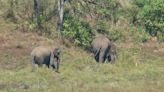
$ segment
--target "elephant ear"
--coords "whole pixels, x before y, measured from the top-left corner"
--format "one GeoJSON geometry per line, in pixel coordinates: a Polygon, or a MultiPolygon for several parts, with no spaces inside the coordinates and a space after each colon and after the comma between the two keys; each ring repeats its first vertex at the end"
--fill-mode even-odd
{"type": "Polygon", "coordinates": [[[54,48],[53,52],[54,56],[59,56],[60,54],[60,49],[58,48],[54,48]]]}
{"type": "Polygon", "coordinates": [[[59,56],[60,54],[60,49],[58,48],[56,48],[56,52],[59,56]]]}

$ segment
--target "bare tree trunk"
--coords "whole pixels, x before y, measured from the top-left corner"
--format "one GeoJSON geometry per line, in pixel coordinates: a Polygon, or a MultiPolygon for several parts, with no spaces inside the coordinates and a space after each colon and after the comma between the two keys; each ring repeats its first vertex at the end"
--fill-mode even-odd
{"type": "Polygon", "coordinates": [[[62,38],[61,35],[61,31],[63,26],[63,22],[64,8],[64,1],[66,0],[58,0],[58,18],[57,25],[57,29],[56,29],[58,33],[58,42],[59,40],[58,44],[60,45],[63,44],[62,38]]]}
{"type": "Polygon", "coordinates": [[[38,15],[38,0],[34,0],[34,18],[37,28],[39,24],[38,23],[38,17],[37,19],[38,15]]]}
{"type": "Polygon", "coordinates": [[[61,30],[63,25],[63,21],[64,9],[64,0],[58,0],[58,19],[57,28],[57,32],[61,33],[60,32],[61,30]]]}

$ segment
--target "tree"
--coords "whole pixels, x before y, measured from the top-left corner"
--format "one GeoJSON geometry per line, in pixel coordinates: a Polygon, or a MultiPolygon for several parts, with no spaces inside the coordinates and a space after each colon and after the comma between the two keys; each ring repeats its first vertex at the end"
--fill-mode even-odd
{"type": "Polygon", "coordinates": [[[34,18],[37,28],[39,26],[38,19],[38,12],[39,14],[38,7],[38,0],[34,0],[34,18]]]}
{"type": "Polygon", "coordinates": [[[61,33],[60,32],[63,24],[63,20],[64,10],[64,1],[66,0],[58,0],[58,19],[57,28],[57,32],[61,33]]]}

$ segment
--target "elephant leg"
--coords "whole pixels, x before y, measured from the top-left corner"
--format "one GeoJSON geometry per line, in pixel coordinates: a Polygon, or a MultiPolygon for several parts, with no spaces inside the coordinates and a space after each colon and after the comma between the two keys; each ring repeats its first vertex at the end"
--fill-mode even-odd
{"type": "Polygon", "coordinates": [[[45,65],[49,68],[51,66],[48,64],[45,65]]]}
{"type": "Polygon", "coordinates": [[[50,56],[47,56],[41,59],[44,61],[42,61],[44,65],[45,64],[49,69],[50,65],[50,56]]]}
{"type": "Polygon", "coordinates": [[[55,65],[51,65],[52,68],[55,69],[55,65]]]}
{"type": "Polygon", "coordinates": [[[55,59],[54,59],[50,61],[50,65],[53,69],[57,68],[55,66],[55,61],[54,63],[55,59]]]}
{"type": "Polygon", "coordinates": [[[107,55],[107,61],[110,62],[111,60],[111,55],[109,55],[111,54],[107,55]]]}
{"type": "Polygon", "coordinates": [[[115,63],[116,56],[112,54],[111,54],[107,56],[108,62],[115,63]]]}
{"type": "Polygon", "coordinates": [[[99,59],[100,51],[101,48],[100,48],[94,52],[94,56],[97,63],[99,63],[99,59]]]}
{"type": "Polygon", "coordinates": [[[105,59],[105,52],[101,51],[103,52],[100,52],[99,57],[99,61],[100,63],[104,63],[105,59]]]}
{"type": "Polygon", "coordinates": [[[33,56],[32,59],[32,73],[34,71],[35,67],[35,56],[33,56]]]}
{"type": "Polygon", "coordinates": [[[105,63],[109,63],[110,61],[110,56],[111,55],[107,54],[105,56],[105,63]]]}
{"type": "Polygon", "coordinates": [[[43,59],[39,57],[35,56],[33,56],[32,59],[32,70],[33,72],[35,68],[35,64],[39,65],[37,66],[42,66],[43,59]]]}
{"type": "Polygon", "coordinates": [[[96,56],[95,54],[95,59],[98,64],[99,60],[99,54],[97,54],[96,56]]]}
{"type": "Polygon", "coordinates": [[[60,60],[61,59],[57,58],[56,63],[56,72],[60,72],[57,70],[59,70],[60,60]]]}

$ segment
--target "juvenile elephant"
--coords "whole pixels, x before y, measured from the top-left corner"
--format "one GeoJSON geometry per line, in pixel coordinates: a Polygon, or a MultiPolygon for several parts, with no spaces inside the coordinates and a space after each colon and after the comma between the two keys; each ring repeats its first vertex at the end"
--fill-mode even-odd
{"type": "Polygon", "coordinates": [[[52,49],[48,47],[39,46],[39,47],[34,48],[31,53],[32,61],[33,70],[35,68],[35,64],[39,65],[37,66],[42,66],[42,64],[45,64],[49,69],[50,66],[53,67],[54,70],[55,68],[57,73],[59,69],[60,59],[60,52],[59,48],[54,48],[52,49]]]}
{"type": "Polygon", "coordinates": [[[116,56],[116,52],[115,48],[116,50],[115,46],[107,37],[103,36],[98,36],[100,37],[97,37],[92,41],[91,46],[92,51],[94,55],[94,59],[95,57],[96,62],[100,62],[104,63],[107,58],[108,62],[112,61],[113,63],[115,60],[116,56]]]}

